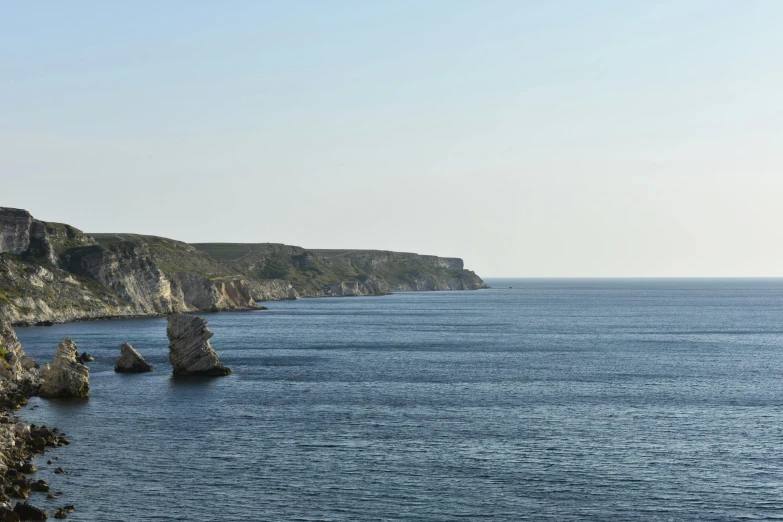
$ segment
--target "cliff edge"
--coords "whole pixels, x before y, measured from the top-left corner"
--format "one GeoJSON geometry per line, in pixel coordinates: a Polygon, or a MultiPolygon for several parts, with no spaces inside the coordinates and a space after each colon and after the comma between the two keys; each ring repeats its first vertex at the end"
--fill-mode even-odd
{"type": "Polygon", "coordinates": [[[305,297],[382,295],[399,291],[470,290],[486,288],[484,281],[473,272],[465,269],[462,259],[441,257],[411,253],[373,250],[309,250],[301,247],[269,243],[258,244],[214,243],[198,243],[192,245],[249,277],[253,281],[273,280],[289,282],[297,294],[305,297]]]}

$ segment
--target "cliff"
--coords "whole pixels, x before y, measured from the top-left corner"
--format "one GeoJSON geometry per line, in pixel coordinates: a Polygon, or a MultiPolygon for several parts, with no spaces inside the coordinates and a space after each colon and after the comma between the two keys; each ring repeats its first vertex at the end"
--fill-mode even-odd
{"type": "Polygon", "coordinates": [[[150,236],[128,235],[128,237],[103,235],[96,239],[68,225],[38,221],[24,210],[0,208],[0,316],[16,324],[30,324],[73,321],[99,318],[156,315],[182,312],[257,309],[250,284],[241,276],[229,274],[232,270],[185,243],[150,236]]]}
{"type": "Polygon", "coordinates": [[[24,210],[0,207],[0,316],[15,324],[29,324],[206,311],[259,309],[257,302],[293,299],[300,297],[381,295],[397,291],[478,289],[487,286],[475,273],[465,270],[461,259],[376,250],[308,250],[301,247],[270,243],[252,244],[206,243],[192,245],[171,239],[137,234],[86,234],[70,225],[40,221],[24,210]]]}
{"type": "Polygon", "coordinates": [[[397,291],[452,290],[468,290],[486,288],[485,283],[473,271],[465,270],[462,259],[386,251],[368,250],[308,250],[301,247],[270,243],[256,244],[201,243],[192,245],[254,280],[274,280],[289,281],[296,293],[304,297],[382,295],[397,291]]]}

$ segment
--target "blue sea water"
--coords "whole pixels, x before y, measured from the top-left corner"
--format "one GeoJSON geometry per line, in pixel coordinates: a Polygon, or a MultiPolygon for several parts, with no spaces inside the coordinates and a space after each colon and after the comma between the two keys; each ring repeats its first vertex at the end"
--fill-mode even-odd
{"type": "Polygon", "coordinates": [[[168,365],[165,318],[80,323],[16,330],[27,352],[41,361],[51,360],[59,339],[68,335],[93,356],[89,401],[35,400],[21,414],[26,420],[60,427],[74,443],[38,459],[38,475],[66,494],[55,502],[35,493],[31,502],[49,508],[70,502],[77,506],[71,521],[355,520],[726,520],[783,518],[783,280],[493,280],[492,289],[470,292],[403,293],[373,298],[330,298],[268,303],[270,311],[208,314],[215,349],[235,374],[213,379],[173,379],[168,365]],[[152,374],[114,374],[112,365],[122,342],[131,342],[157,369],[152,374]],[[52,475],[53,466],[63,466],[70,474],[52,475]],[[61,456],[49,467],[44,459],[61,456]]]}

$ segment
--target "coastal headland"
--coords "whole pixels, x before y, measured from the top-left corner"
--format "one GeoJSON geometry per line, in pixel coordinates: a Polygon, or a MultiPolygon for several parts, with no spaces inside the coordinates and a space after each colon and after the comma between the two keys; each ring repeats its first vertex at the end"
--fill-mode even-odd
{"type": "Polygon", "coordinates": [[[107,234],[87,234],[71,225],[37,220],[26,210],[0,207],[0,316],[15,325],[40,325],[97,319],[164,315],[176,313],[264,309],[258,302],[295,299],[304,297],[383,295],[400,291],[474,290],[487,287],[484,281],[472,271],[465,270],[462,259],[377,250],[309,250],[302,247],[271,243],[206,243],[190,244],[162,237],[127,233],[107,234]]]}

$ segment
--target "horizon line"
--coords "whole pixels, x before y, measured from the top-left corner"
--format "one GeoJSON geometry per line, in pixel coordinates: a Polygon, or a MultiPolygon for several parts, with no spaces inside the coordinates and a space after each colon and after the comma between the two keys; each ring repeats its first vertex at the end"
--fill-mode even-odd
{"type": "Polygon", "coordinates": [[[689,279],[783,279],[783,275],[775,276],[480,276],[483,280],[494,279],[510,279],[539,280],[547,280],[559,279],[564,280],[611,279],[615,280],[622,279],[682,279],[680,280],[689,279]]]}

